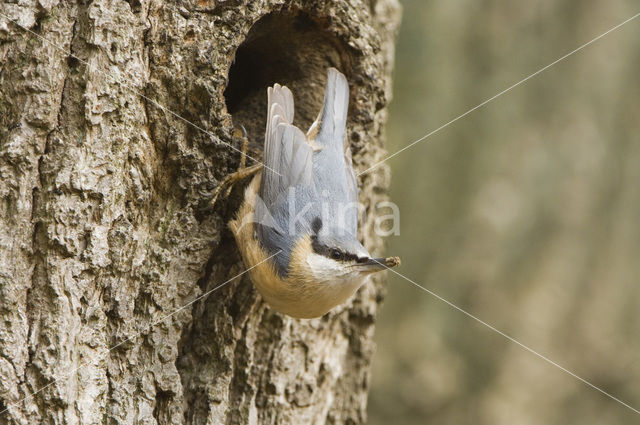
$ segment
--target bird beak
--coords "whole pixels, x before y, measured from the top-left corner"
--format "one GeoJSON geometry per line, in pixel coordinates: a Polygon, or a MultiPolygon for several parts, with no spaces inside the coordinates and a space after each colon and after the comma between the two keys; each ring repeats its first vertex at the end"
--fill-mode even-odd
{"type": "Polygon", "coordinates": [[[397,266],[401,264],[400,257],[388,257],[386,258],[371,258],[367,261],[362,263],[357,264],[357,267],[361,269],[362,272],[368,273],[380,271],[385,269],[390,268],[397,266]]]}

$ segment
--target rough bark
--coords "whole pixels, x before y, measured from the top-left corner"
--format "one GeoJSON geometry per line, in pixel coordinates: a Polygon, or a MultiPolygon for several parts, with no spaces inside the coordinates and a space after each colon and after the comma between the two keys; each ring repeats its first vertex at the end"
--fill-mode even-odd
{"type": "MultiPolygon", "coordinates": [[[[213,208],[209,203],[217,184],[240,163],[233,128],[244,124],[251,138],[250,155],[260,159],[267,85],[278,82],[291,86],[297,101],[296,124],[308,126],[319,109],[327,66],[336,66],[346,74],[352,87],[348,131],[357,167],[362,170],[382,155],[382,133],[390,91],[390,74],[398,8],[395,0],[343,1],[243,1],[189,0],[181,2],[97,0],[92,2],[30,0],[0,5],[0,314],[0,424],[311,423],[364,423],[375,315],[384,291],[380,279],[362,288],[351,303],[318,320],[296,320],[277,314],[265,306],[245,275],[192,304],[188,303],[245,270],[226,225],[240,203],[241,187],[213,208]]],[[[361,199],[370,209],[384,196],[389,172],[383,167],[361,178],[361,199]]],[[[376,252],[382,246],[369,217],[360,225],[365,246],[376,252]]]]}

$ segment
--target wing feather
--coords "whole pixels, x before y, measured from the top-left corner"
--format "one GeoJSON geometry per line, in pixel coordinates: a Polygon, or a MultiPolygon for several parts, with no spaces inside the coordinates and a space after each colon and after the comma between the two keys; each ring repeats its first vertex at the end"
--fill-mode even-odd
{"type": "Polygon", "coordinates": [[[294,103],[291,91],[285,86],[277,84],[268,89],[268,107],[267,126],[265,134],[264,162],[266,166],[263,170],[260,195],[268,208],[279,199],[290,187],[300,185],[308,185],[312,183],[312,173],[313,169],[312,150],[303,132],[292,124],[294,116],[294,103]]]}

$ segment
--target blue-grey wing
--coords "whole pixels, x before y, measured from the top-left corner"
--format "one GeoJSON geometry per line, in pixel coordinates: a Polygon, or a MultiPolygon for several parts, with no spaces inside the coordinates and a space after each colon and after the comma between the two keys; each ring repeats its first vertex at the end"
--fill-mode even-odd
{"type": "Polygon", "coordinates": [[[334,68],[329,68],[323,106],[317,121],[313,124],[309,132],[310,137],[315,134],[312,144],[319,148],[314,154],[313,163],[316,186],[320,192],[326,191],[326,196],[332,215],[338,219],[333,222],[355,237],[357,228],[357,211],[358,193],[356,179],[353,167],[350,149],[345,136],[349,97],[349,88],[345,76],[334,68]]]}
{"type": "Polygon", "coordinates": [[[300,185],[309,185],[312,181],[312,151],[303,132],[292,124],[294,115],[294,105],[292,93],[287,87],[276,84],[268,89],[268,105],[264,152],[264,166],[262,177],[260,195],[269,207],[286,192],[289,187],[300,185]]]}
{"type": "Polygon", "coordinates": [[[276,84],[268,89],[268,105],[264,152],[264,163],[261,184],[254,209],[255,228],[258,238],[269,253],[283,252],[274,258],[277,268],[282,274],[286,274],[290,249],[300,228],[292,232],[290,226],[291,202],[295,206],[296,200],[300,209],[311,202],[315,193],[313,175],[313,153],[304,133],[292,124],[294,115],[294,105],[292,93],[287,87],[276,84]]]}

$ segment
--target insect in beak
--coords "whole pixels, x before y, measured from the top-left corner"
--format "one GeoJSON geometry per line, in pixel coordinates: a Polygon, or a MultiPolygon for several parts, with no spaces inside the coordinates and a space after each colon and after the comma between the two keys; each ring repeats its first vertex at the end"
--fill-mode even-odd
{"type": "Polygon", "coordinates": [[[359,268],[361,272],[368,273],[377,272],[385,269],[394,267],[400,265],[400,257],[387,257],[385,258],[370,258],[363,261],[359,261],[355,266],[355,267],[359,268]]]}

